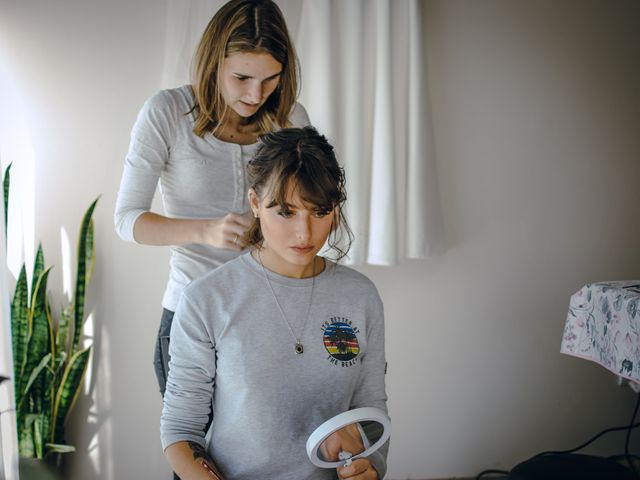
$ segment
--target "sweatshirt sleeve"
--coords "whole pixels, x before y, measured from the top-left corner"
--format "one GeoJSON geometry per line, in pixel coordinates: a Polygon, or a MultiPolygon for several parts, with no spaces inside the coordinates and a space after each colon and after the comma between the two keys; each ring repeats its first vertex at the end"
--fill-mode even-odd
{"type": "MultiPolygon", "coordinates": [[[[367,302],[367,350],[362,360],[363,364],[362,374],[359,385],[352,400],[351,409],[363,407],[377,407],[387,413],[387,399],[385,381],[386,368],[385,345],[384,307],[375,286],[371,285],[373,290],[367,302]]],[[[376,470],[380,479],[384,478],[387,468],[386,460],[389,446],[389,440],[382,447],[371,455],[369,459],[376,470]]]]}
{"type": "Polygon", "coordinates": [[[163,449],[179,441],[193,441],[205,446],[205,430],[212,407],[213,388],[216,369],[214,345],[204,325],[202,312],[189,300],[188,295],[183,294],[176,310],[172,324],[169,349],[170,358],[169,370],[160,423],[161,441],[163,449]]]}
{"type": "Polygon", "coordinates": [[[132,129],[129,149],[125,159],[123,173],[117,198],[114,215],[114,221],[116,232],[124,240],[134,242],[133,228],[138,217],[143,213],[149,211],[158,182],[169,156],[172,132],[171,125],[175,125],[171,109],[171,99],[169,94],[165,92],[159,92],[146,101],[139,113],[132,129]]]}

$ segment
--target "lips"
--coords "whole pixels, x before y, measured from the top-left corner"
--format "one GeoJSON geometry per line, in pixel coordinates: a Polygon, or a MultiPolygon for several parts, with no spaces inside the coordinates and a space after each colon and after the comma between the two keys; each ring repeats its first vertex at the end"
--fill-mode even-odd
{"type": "Polygon", "coordinates": [[[294,246],[290,248],[298,253],[303,254],[309,253],[312,251],[314,247],[312,246],[294,246]]]}
{"type": "Polygon", "coordinates": [[[260,103],[252,104],[242,101],[239,102],[243,105],[243,106],[247,108],[254,109],[258,108],[260,105],[260,103]]]}

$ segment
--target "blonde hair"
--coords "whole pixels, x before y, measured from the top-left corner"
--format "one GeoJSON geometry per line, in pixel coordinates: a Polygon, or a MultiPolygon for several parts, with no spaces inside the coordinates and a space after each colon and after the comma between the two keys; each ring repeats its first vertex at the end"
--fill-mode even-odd
{"type": "Polygon", "coordinates": [[[228,108],[220,91],[221,66],[226,56],[236,53],[268,53],[283,66],[277,88],[269,97],[265,103],[248,121],[258,126],[258,134],[268,133],[279,127],[290,127],[289,115],[294,105],[298,92],[299,68],[296,55],[282,12],[272,0],[231,0],[221,7],[209,22],[199,42],[193,62],[192,87],[195,103],[189,113],[195,112],[196,118],[193,132],[199,136],[215,131],[223,122],[228,108]]]}

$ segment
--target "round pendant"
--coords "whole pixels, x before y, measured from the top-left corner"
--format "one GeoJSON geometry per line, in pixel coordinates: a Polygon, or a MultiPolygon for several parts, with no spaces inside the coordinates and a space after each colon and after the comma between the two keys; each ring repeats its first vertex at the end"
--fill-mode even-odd
{"type": "Polygon", "coordinates": [[[303,345],[300,343],[296,343],[295,348],[295,353],[298,354],[302,354],[304,351],[303,345]]]}

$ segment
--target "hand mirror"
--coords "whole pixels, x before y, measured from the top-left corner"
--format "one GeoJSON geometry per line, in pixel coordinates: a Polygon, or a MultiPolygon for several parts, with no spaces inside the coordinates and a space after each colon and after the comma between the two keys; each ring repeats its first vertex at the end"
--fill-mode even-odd
{"type": "Polygon", "coordinates": [[[309,437],[306,444],[307,455],[313,464],[322,468],[334,468],[342,466],[348,466],[352,460],[368,456],[380,448],[387,440],[391,433],[391,425],[389,417],[383,410],[372,407],[365,407],[346,411],[326,421],[316,428],[309,437]]]}

